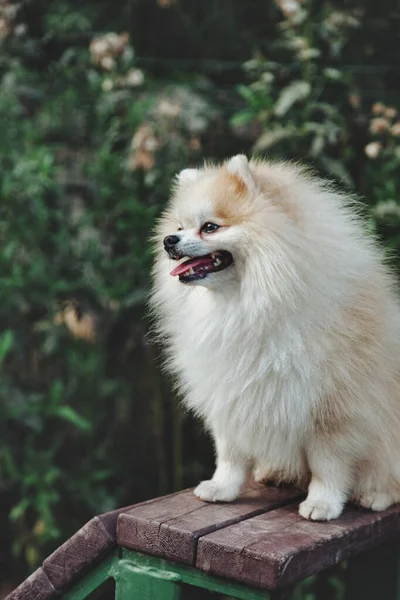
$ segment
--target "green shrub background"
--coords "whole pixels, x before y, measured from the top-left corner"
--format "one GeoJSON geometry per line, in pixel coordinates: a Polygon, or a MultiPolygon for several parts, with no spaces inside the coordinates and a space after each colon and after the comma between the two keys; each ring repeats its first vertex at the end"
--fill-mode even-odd
{"type": "Polygon", "coordinates": [[[157,348],[151,342],[145,304],[151,261],[148,239],[154,221],[167,200],[171,179],[180,168],[242,152],[305,161],[327,176],[364,197],[366,225],[384,241],[397,267],[400,244],[399,167],[400,160],[399,83],[399,38],[400,10],[394,0],[384,5],[369,1],[265,0],[204,0],[99,0],[95,2],[26,0],[17,3],[6,0],[0,4],[0,369],[0,577],[4,591],[30,573],[43,558],[95,514],[189,485],[212,472],[212,450],[199,425],[181,411],[168,381],[160,372],[157,348]]]}

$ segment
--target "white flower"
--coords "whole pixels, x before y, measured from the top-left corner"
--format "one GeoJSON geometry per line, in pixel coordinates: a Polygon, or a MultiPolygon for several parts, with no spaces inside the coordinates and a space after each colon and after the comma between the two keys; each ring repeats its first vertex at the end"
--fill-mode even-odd
{"type": "Polygon", "coordinates": [[[119,35],[113,32],[108,33],[102,38],[107,45],[107,50],[115,53],[119,53],[123,50],[127,43],[127,39],[126,34],[119,35]]]}
{"type": "Polygon", "coordinates": [[[162,99],[159,103],[157,108],[157,112],[161,115],[168,118],[174,118],[178,116],[180,112],[180,105],[167,99],[162,99]]]}
{"type": "Polygon", "coordinates": [[[298,55],[300,60],[307,60],[319,57],[321,53],[319,49],[315,48],[305,48],[304,50],[300,50],[299,54],[298,55]]]}
{"type": "Polygon", "coordinates": [[[113,32],[111,32],[101,37],[94,38],[91,42],[89,48],[94,62],[102,67],[106,70],[111,70],[115,63],[116,58],[125,51],[129,41],[129,36],[125,33],[119,35],[113,32]]]}
{"type": "Polygon", "coordinates": [[[100,61],[100,65],[106,70],[112,70],[115,64],[115,62],[113,58],[111,56],[107,55],[103,57],[102,57],[100,61]]]}
{"type": "Polygon", "coordinates": [[[297,0],[276,0],[276,2],[284,14],[289,17],[293,15],[294,15],[300,11],[300,2],[297,0]]]}
{"type": "Polygon", "coordinates": [[[21,37],[26,33],[27,29],[27,28],[26,24],[20,23],[15,27],[14,32],[17,37],[21,37]]]}
{"type": "Polygon", "coordinates": [[[324,74],[330,79],[335,80],[339,80],[341,77],[341,73],[338,69],[329,67],[328,67],[324,69],[324,74]]]}
{"type": "Polygon", "coordinates": [[[391,131],[392,135],[396,136],[396,137],[400,136],[400,121],[398,121],[391,127],[391,131]]]}
{"type": "Polygon", "coordinates": [[[270,72],[265,72],[261,74],[260,80],[264,83],[268,84],[273,82],[275,78],[274,74],[270,72]]]}
{"type": "Polygon", "coordinates": [[[373,159],[377,158],[380,153],[382,149],[382,144],[379,142],[370,142],[365,148],[364,150],[366,154],[369,158],[373,159]]]}
{"type": "Polygon", "coordinates": [[[130,87],[136,87],[142,85],[144,81],[144,72],[139,69],[131,69],[127,74],[125,78],[125,84],[130,87]]]}
{"type": "Polygon", "coordinates": [[[389,121],[386,118],[380,117],[371,120],[370,125],[370,131],[373,133],[382,133],[388,130],[388,129],[390,125],[389,121]]]}
{"type": "Polygon", "coordinates": [[[372,109],[372,113],[376,115],[378,115],[383,114],[386,108],[384,104],[380,102],[377,102],[373,104],[372,109]]]}
{"type": "Polygon", "coordinates": [[[108,45],[107,44],[103,38],[96,38],[91,42],[90,46],[90,50],[91,52],[94,56],[94,58],[97,58],[97,55],[102,55],[106,54],[108,49],[108,45]]]}
{"type": "Polygon", "coordinates": [[[391,119],[395,117],[397,113],[396,109],[393,107],[389,107],[385,110],[384,114],[386,118],[391,119]]]}
{"type": "Polygon", "coordinates": [[[307,40],[303,37],[296,37],[291,41],[291,45],[294,49],[298,50],[302,50],[307,49],[309,45],[307,40]]]}

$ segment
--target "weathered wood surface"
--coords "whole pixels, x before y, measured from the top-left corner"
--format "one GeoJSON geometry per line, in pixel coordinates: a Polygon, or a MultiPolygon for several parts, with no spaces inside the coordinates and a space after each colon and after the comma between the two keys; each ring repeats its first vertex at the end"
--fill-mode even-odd
{"type": "Polygon", "coordinates": [[[187,490],[173,496],[158,499],[140,506],[134,507],[129,511],[120,515],[118,522],[117,539],[120,546],[194,566],[198,539],[209,533],[281,506],[299,496],[299,492],[292,489],[276,488],[252,485],[236,502],[212,504],[202,502],[195,497],[192,490],[187,490]]]}
{"type": "Polygon", "coordinates": [[[43,569],[51,582],[55,588],[60,590],[64,588],[80,574],[107,553],[113,546],[115,541],[108,532],[99,517],[95,517],[90,521],[46,559],[43,563],[43,569]]]}
{"type": "Polygon", "coordinates": [[[298,503],[294,503],[249,519],[202,537],[198,543],[196,566],[210,574],[222,576],[251,585],[271,590],[291,584],[365,550],[396,538],[400,540],[400,507],[393,507],[382,513],[375,513],[353,507],[348,507],[340,518],[326,523],[316,523],[302,519],[298,514],[298,503]]]}
{"type": "Polygon", "coordinates": [[[6,600],[51,600],[59,597],[59,594],[50,581],[42,568],[39,568],[26,579],[21,585],[8,595],[6,600]]]}
{"type": "Polygon", "coordinates": [[[63,544],[43,562],[43,569],[55,589],[62,590],[104,556],[116,545],[116,528],[119,515],[133,507],[124,507],[95,517],[63,544]]]}
{"type": "Polygon", "coordinates": [[[311,574],[318,572],[346,558],[354,556],[365,550],[393,540],[400,540],[400,506],[393,507],[382,513],[375,513],[349,506],[339,519],[326,523],[316,523],[304,520],[298,514],[298,505],[302,495],[296,489],[268,487],[253,485],[234,503],[207,504],[197,499],[191,490],[187,490],[100,515],[91,520],[44,561],[42,566],[8,596],[6,600],[49,600],[60,597],[65,590],[110,552],[115,545],[196,567],[204,572],[267,590],[283,589],[311,574]]]}

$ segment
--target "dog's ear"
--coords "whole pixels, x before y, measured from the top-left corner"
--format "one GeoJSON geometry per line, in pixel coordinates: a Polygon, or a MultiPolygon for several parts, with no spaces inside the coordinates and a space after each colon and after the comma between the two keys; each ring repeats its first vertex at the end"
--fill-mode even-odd
{"type": "Polygon", "coordinates": [[[195,182],[198,179],[200,175],[200,169],[196,169],[192,168],[194,169],[185,169],[176,175],[176,180],[178,184],[182,184],[191,183],[195,182]]]}
{"type": "Polygon", "coordinates": [[[227,168],[229,175],[233,177],[240,191],[244,191],[245,187],[250,193],[256,191],[256,185],[253,176],[251,172],[248,160],[245,155],[236,155],[230,159],[227,163],[227,168]]]}

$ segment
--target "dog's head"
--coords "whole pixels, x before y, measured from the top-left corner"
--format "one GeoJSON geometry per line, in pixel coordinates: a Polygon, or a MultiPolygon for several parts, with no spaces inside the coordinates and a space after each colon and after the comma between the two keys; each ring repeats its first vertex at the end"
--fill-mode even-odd
{"type": "Polygon", "coordinates": [[[238,278],[238,271],[251,231],[251,215],[254,211],[254,198],[257,194],[257,187],[246,156],[238,155],[231,159],[221,167],[207,167],[203,169],[185,169],[177,176],[176,187],[170,206],[163,218],[159,230],[158,242],[162,241],[164,249],[170,259],[179,262],[171,271],[171,275],[178,277],[180,282],[208,287],[216,287],[238,278]]]}

